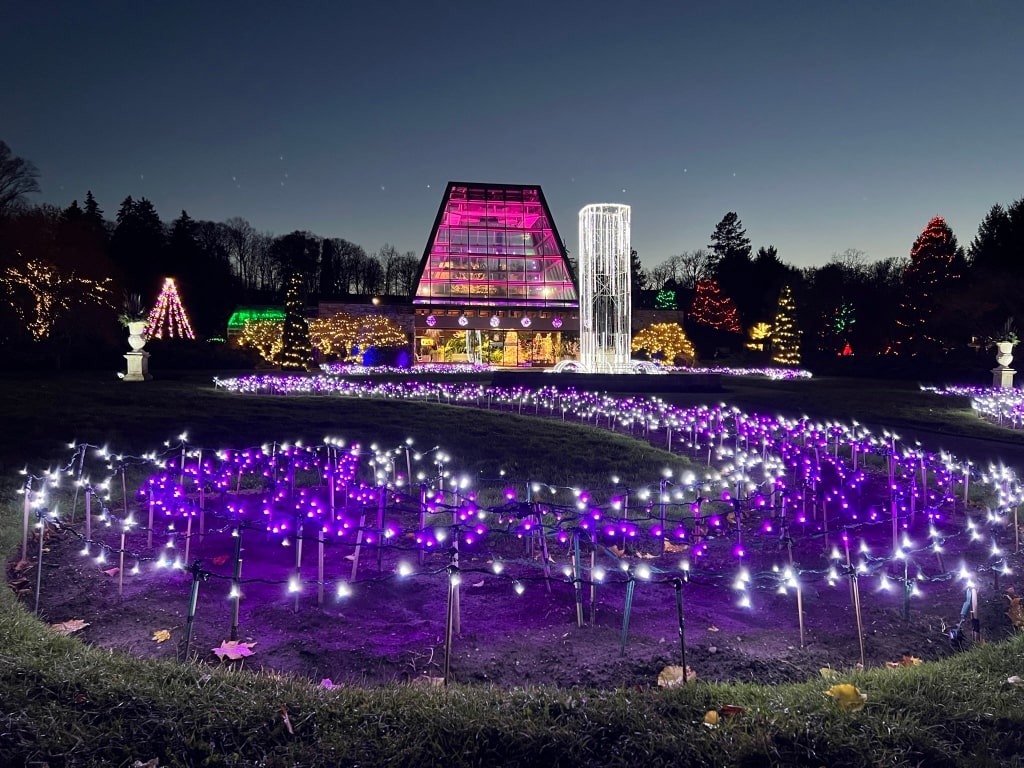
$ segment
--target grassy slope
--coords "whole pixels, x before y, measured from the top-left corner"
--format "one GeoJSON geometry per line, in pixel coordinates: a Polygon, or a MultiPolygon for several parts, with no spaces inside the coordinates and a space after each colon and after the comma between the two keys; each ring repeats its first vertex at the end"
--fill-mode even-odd
{"type": "MultiPolygon", "coordinates": [[[[162,765],[751,765],[1011,765],[1024,751],[1024,688],[1004,682],[1024,669],[1024,636],[999,646],[986,646],[941,663],[896,671],[876,670],[846,676],[870,696],[863,712],[844,712],[822,693],[832,682],[779,687],[694,685],[685,690],[558,691],[535,688],[511,692],[458,686],[443,691],[413,687],[328,691],[301,682],[188,665],[142,664],[56,636],[29,616],[5,590],[0,602],[0,765],[122,765],[157,757],[162,765]],[[725,704],[743,706],[747,712],[712,730],[701,724],[705,712],[725,704]],[[285,725],[282,708],[286,706],[293,733],[285,725]]],[[[20,441],[0,444],[5,471],[60,454],[54,448],[72,437],[142,451],[187,429],[195,442],[230,441],[236,445],[303,436],[314,440],[328,433],[395,444],[410,433],[425,447],[451,436],[449,451],[485,464],[516,455],[523,477],[539,472],[606,477],[613,461],[615,471],[650,474],[649,463],[665,461],[664,453],[621,439],[613,452],[603,447],[609,436],[555,422],[529,422],[533,442],[524,442],[523,423],[505,414],[492,419],[456,409],[332,400],[256,400],[228,397],[209,388],[205,378],[138,385],[76,378],[2,381],[0,414],[20,441]]],[[[899,430],[912,427],[928,434],[967,422],[962,405],[926,398],[898,384],[865,389],[863,382],[826,381],[762,386],[736,381],[720,399],[755,410],[876,421],[891,407],[907,419],[881,419],[899,430]]],[[[20,509],[5,476],[0,551],[15,552],[20,536],[20,509]]],[[[1002,432],[1010,448],[1024,442],[1002,432]]]]}

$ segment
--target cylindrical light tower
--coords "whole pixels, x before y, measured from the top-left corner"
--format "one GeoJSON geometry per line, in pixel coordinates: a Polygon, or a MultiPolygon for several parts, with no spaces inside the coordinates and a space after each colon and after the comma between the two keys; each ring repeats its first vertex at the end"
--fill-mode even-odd
{"type": "Polygon", "coordinates": [[[585,370],[596,373],[629,373],[631,351],[630,206],[619,204],[590,204],[581,209],[579,215],[580,361],[585,370]]]}

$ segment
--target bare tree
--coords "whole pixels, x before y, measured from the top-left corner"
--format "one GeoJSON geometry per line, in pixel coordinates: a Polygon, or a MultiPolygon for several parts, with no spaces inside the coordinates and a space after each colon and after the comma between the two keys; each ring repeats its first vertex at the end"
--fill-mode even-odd
{"type": "Polygon", "coordinates": [[[233,271],[244,289],[256,289],[255,262],[255,247],[257,232],[246,220],[240,217],[233,217],[224,222],[225,231],[228,244],[228,251],[233,271]]]}
{"type": "Polygon", "coordinates": [[[700,248],[689,252],[684,252],[672,258],[677,261],[677,282],[683,287],[692,289],[696,287],[697,282],[711,276],[711,272],[715,262],[714,254],[707,249],[700,248]]]}
{"type": "Polygon", "coordinates": [[[415,292],[420,260],[415,251],[408,251],[400,257],[396,270],[397,274],[396,281],[396,291],[397,295],[403,296],[411,298],[415,292]]]}
{"type": "Polygon", "coordinates": [[[41,191],[38,184],[38,172],[35,166],[30,161],[14,156],[9,146],[4,142],[0,140],[0,218],[11,212],[21,204],[25,195],[41,191]]]}

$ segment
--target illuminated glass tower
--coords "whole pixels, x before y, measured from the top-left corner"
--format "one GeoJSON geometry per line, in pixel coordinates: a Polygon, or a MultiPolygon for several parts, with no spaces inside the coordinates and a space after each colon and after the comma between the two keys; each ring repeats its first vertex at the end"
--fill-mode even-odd
{"type": "Polygon", "coordinates": [[[579,214],[580,348],[580,362],[584,370],[595,373],[625,373],[630,371],[631,310],[630,261],[630,206],[618,204],[591,204],[581,209],[579,214]]]}

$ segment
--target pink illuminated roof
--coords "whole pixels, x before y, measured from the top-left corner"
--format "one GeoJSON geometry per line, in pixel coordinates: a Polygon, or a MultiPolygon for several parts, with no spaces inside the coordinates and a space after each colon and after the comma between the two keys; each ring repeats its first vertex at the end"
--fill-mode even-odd
{"type": "Polygon", "coordinates": [[[577,289],[569,269],[565,251],[540,187],[449,182],[421,262],[414,304],[456,304],[460,305],[576,307],[578,303],[577,289]]]}

